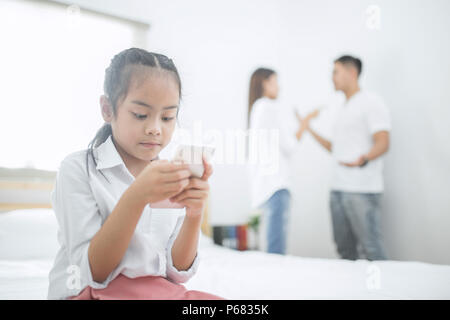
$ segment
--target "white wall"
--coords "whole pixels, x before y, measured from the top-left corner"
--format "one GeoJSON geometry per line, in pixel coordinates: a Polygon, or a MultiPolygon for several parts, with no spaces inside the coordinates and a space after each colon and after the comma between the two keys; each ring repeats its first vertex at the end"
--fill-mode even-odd
{"type": "MultiPolygon", "coordinates": [[[[422,1],[418,0],[379,1],[353,0],[291,1],[287,0],[245,1],[231,0],[219,2],[202,0],[188,1],[70,1],[127,17],[149,22],[151,26],[147,49],[172,56],[182,75],[185,95],[181,117],[184,126],[189,126],[194,119],[203,119],[203,129],[245,129],[248,82],[251,72],[261,64],[278,70],[281,89],[280,103],[286,106],[297,106],[303,113],[316,104],[337,102],[340,96],[334,93],[330,79],[333,59],[344,53],[351,53],[363,58],[362,86],[381,95],[391,110],[393,121],[391,150],[386,157],[385,172],[386,188],[382,221],[386,247],[390,258],[397,260],[416,260],[450,265],[450,150],[448,140],[450,136],[450,62],[449,21],[450,2],[445,0],[422,1]],[[381,9],[381,27],[378,31],[367,28],[366,8],[374,3],[381,9]]],[[[292,160],[292,169],[295,185],[288,251],[294,255],[321,257],[336,257],[331,231],[328,203],[328,189],[330,157],[307,135],[292,160]]],[[[212,221],[216,223],[237,223],[242,221],[249,209],[248,184],[243,168],[216,166],[212,186],[212,221]]],[[[328,111],[317,124],[317,129],[327,133],[330,123],[328,111]]]]}

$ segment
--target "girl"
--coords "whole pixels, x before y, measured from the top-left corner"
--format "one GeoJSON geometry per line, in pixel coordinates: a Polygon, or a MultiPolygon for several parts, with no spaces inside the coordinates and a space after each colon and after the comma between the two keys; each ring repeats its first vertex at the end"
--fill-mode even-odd
{"type": "Polygon", "coordinates": [[[58,237],[60,248],[49,276],[48,299],[222,299],[218,296],[198,291],[188,291],[181,283],[185,282],[195,274],[199,263],[197,251],[202,215],[209,190],[208,178],[212,175],[212,167],[203,159],[204,173],[201,178],[190,177],[188,164],[177,164],[159,159],[158,154],[170,141],[175,127],[181,96],[181,84],[179,74],[172,60],[163,55],[136,48],[131,48],[121,52],[114,57],[105,72],[104,93],[100,98],[101,111],[105,123],[85,150],[72,153],[61,162],[52,196],[52,202],[59,226],[58,237]],[[169,198],[173,202],[183,205],[184,209],[151,209],[148,204],[169,198]]]}
{"type": "MultiPolygon", "coordinates": [[[[278,160],[278,171],[273,174],[266,174],[260,165],[252,167],[252,206],[263,210],[267,227],[266,231],[267,243],[267,252],[272,253],[285,254],[286,249],[287,223],[291,201],[290,185],[288,180],[289,172],[288,158],[293,154],[297,143],[301,138],[305,130],[308,119],[297,118],[300,125],[295,128],[289,128],[290,114],[285,114],[276,103],[279,89],[276,72],[270,69],[259,68],[251,75],[249,98],[248,113],[249,129],[278,130],[279,134],[279,149],[275,150],[278,160]]],[[[269,139],[260,139],[258,143],[265,143],[269,139]]],[[[270,146],[266,146],[264,150],[270,150],[270,146]]],[[[295,117],[294,112],[291,117],[295,117]]]]}

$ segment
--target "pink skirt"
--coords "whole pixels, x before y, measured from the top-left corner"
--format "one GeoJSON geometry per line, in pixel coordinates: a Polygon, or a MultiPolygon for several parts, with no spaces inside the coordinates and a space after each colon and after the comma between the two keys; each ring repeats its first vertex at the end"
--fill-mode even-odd
{"type": "Polygon", "coordinates": [[[94,289],[88,285],[79,295],[66,298],[72,300],[225,300],[224,298],[204,292],[193,290],[187,290],[183,285],[174,283],[161,276],[147,276],[135,278],[130,278],[120,273],[116,278],[111,281],[105,289],[94,289]]]}

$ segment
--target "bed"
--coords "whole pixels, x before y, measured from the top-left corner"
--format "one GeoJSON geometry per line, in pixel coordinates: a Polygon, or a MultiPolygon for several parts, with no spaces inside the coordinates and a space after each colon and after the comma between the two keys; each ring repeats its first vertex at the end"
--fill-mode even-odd
{"type": "MultiPolygon", "coordinates": [[[[450,266],[432,264],[417,262],[400,262],[396,261],[370,262],[364,260],[350,261],[331,259],[308,258],[288,255],[284,256],[256,251],[238,251],[215,245],[210,237],[202,234],[200,240],[200,249],[201,263],[197,274],[184,285],[188,288],[205,291],[230,299],[410,299],[450,299],[450,266]]],[[[0,299],[46,299],[48,284],[48,274],[52,266],[54,257],[58,248],[56,241],[57,224],[52,210],[44,208],[38,209],[23,209],[0,213],[0,299]]]]}

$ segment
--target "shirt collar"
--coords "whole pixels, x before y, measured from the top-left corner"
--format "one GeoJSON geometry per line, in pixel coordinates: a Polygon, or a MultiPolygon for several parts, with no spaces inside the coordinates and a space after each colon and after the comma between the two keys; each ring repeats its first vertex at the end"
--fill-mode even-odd
{"type": "MultiPolygon", "coordinates": [[[[126,167],[112,140],[112,134],[103,143],[96,148],[97,152],[97,164],[96,169],[102,169],[111,168],[120,165],[126,167]]],[[[159,160],[159,156],[157,156],[155,160],[159,160]]]]}
{"type": "Polygon", "coordinates": [[[349,104],[348,103],[355,100],[355,98],[357,98],[360,94],[361,96],[362,90],[363,89],[359,89],[356,93],[351,96],[348,100],[346,98],[345,103],[345,104],[349,104]]]}
{"type": "Polygon", "coordinates": [[[125,165],[124,164],[123,160],[117,150],[112,140],[112,134],[101,145],[96,148],[97,152],[97,164],[96,168],[99,169],[111,168],[121,164],[125,165]]]}

